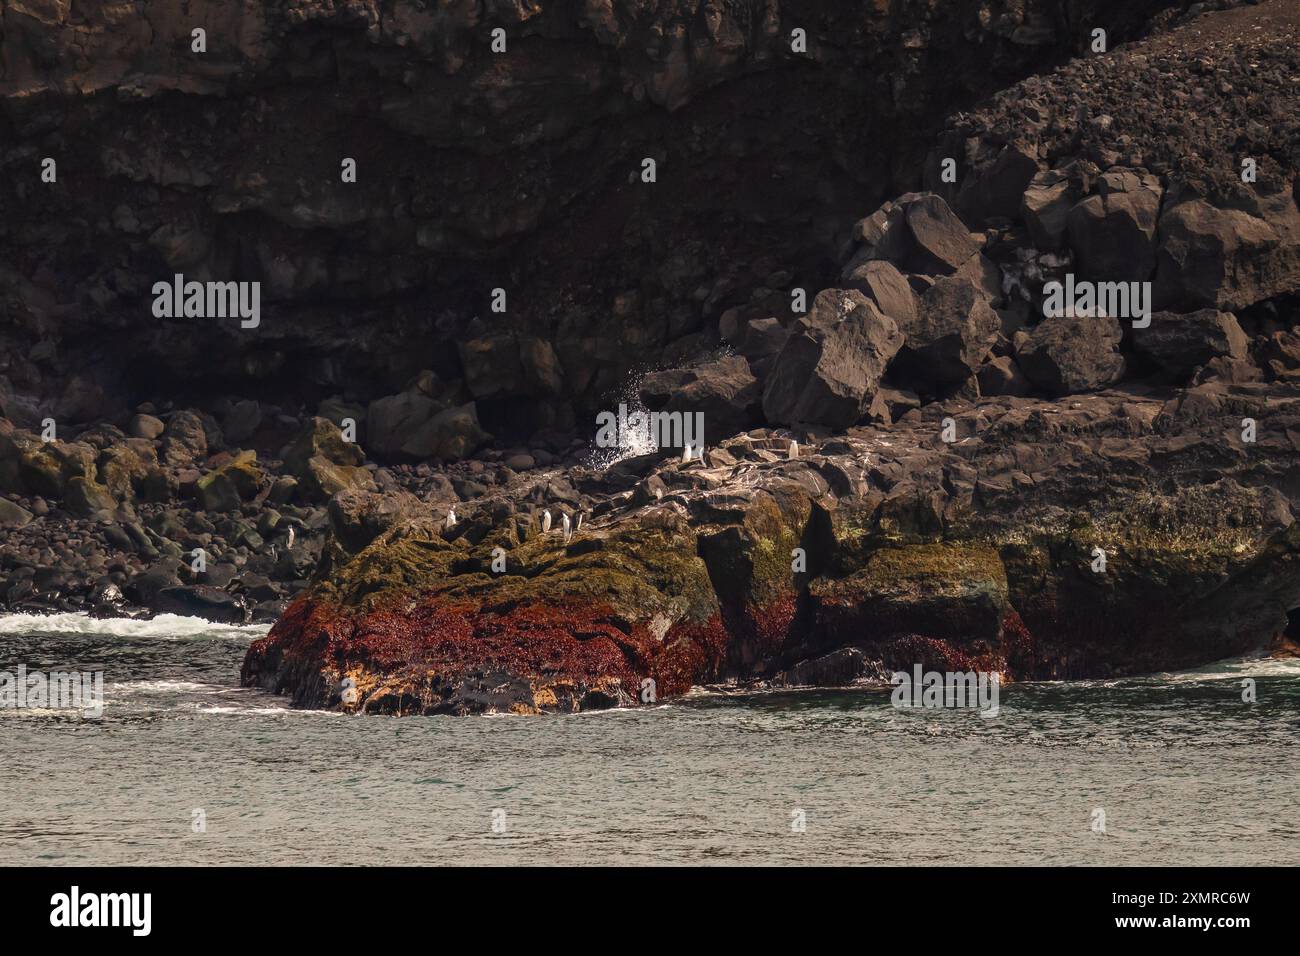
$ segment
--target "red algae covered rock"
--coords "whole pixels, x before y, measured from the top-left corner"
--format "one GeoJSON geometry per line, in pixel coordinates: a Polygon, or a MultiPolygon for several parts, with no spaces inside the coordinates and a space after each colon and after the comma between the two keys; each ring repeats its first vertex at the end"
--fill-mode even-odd
{"type": "Polygon", "coordinates": [[[474,546],[466,536],[446,541],[427,526],[409,522],[382,535],[292,604],[268,635],[251,646],[241,675],[244,682],[292,694],[297,705],[394,714],[572,711],[654,701],[661,695],[679,694],[718,674],[726,642],[718,607],[690,530],[667,514],[608,530],[586,528],[566,546],[559,534],[540,535],[507,551],[504,537],[486,538],[474,546]]]}
{"type": "Polygon", "coordinates": [[[1007,672],[1007,661],[1001,650],[1004,622],[1009,609],[1007,579],[998,552],[991,547],[959,542],[942,542],[882,548],[874,552],[860,570],[844,578],[814,582],[812,589],[818,631],[829,646],[855,645],[872,649],[888,670],[918,663],[933,669],[970,669],[963,665],[980,663],[980,669],[1007,672]]]}

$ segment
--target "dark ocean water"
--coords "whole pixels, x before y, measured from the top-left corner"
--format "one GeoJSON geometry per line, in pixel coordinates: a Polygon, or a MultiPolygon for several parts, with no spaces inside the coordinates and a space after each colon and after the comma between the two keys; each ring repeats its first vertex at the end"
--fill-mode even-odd
{"type": "Polygon", "coordinates": [[[1225,662],[1196,671],[1111,682],[1012,685],[1002,689],[1000,716],[983,720],[974,711],[896,710],[886,689],[734,695],[701,694],[654,708],[548,717],[355,717],[290,710],[281,698],[236,686],[244,649],[261,632],[177,618],[106,622],[72,616],[0,619],[0,668],[103,670],[107,702],[102,720],[56,711],[0,710],[0,864],[302,863],[307,864],[933,863],[944,864],[1300,864],[1300,661],[1225,662]],[[1242,679],[1255,678],[1257,703],[1242,703],[1242,679]],[[207,830],[194,830],[199,809],[207,830]]]}

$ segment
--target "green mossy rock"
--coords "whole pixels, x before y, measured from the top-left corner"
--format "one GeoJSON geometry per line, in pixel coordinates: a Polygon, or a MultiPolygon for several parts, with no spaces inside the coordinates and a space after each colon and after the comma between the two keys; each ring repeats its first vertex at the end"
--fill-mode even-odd
{"type": "Polygon", "coordinates": [[[314,416],[284,452],[284,464],[286,469],[301,480],[305,479],[310,469],[310,462],[314,459],[321,458],[328,464],[346,467],[355,467],[363,464],[364,458],[362,451],[356,444],[345,441],[339,427],[327,419],[314,416]]]}
{"type": "Polygon", "coordinates": [[[87,517],[106,512],[115,512],[118,506],[117,501],[107,487],[83,477],[77,477],[69,480],[66,486],[63,503],[68,510],[75,514],[87,517]]]}
{"type": "Polygon", "coordinates": [[[253,498],[266,480],[265,474],[256,464],[256,453],[252,451],[242,451],[232,460],[205,475],[196,483],[195,494],[203,510],[227,512],[238,510],[242,502],[253,498]]]}

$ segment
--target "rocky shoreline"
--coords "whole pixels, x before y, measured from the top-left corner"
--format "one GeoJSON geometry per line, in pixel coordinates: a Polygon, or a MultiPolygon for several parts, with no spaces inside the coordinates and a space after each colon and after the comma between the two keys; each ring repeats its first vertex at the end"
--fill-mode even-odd
{"type": "MultiPolygon", "coordinates": [[[[1153,4],[1146,38],[1026,79],[936,127],[916,182],[849,227],[826,269],[756,255],[744,288],[698,276],[697,318],[657,340],[633,395],[618,394],[629,360],[649,322],[641,296],[617,294],[607,315],[624,340],[615,347],[581,316],[547,334],[521,335],[517,317],[449,321],[453,352],[404,376],[398,390],[336,391],[320,400],[240,397],[137,403],[102,416],[103,387],[76,375],[51,397],[34,353],[10,355],[0,377],[0,606],[16,611],[175,612],[235,623],[276,622],[250,649],[240,678],[308,705],[371,713],[535,713],[651,703],[703,684],[830,686],[882,678],[894,669],[995,670],[1012,680],[1094,678],[1189,667],[1244,653],[1294,653],[1300,596],[1300,222],[1296,186],[1300,160],[1300,13],[1275,0],[1258,4],[1153,4]],[[587,414],[625,400],[654,412],[703,416],[704,456],[594,449],[587,414]],[[1068,309],[1044,308],[1052,286],[1070,291],[1068,309]]],[[[658,94],[687,114],[691,95],[660,76],[658,94]]],[[[1033,3],[1020,26],[1044,25],[1033,3]]]]}

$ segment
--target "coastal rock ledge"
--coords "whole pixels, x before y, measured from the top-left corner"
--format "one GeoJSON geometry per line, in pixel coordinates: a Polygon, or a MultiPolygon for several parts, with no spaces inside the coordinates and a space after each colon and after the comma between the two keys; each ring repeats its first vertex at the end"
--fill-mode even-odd
{"type": "Polygon", "coordinates": [[[391,714],[564,711],[644,703],[715,682],[842,685],[908,667],[999,670],[1010,680],[1092,678],[1193,666],[1287,641],[1288,611],[1300,604],[1300,534],[1293,517],[1300,491],[1300,395],[1280,385],[1213,383],[1182,390],[1137,388],[1077,396],[1067,403],[1008,397],[930,405],[889,427],[856,427],[789,453],[789,441],[763,430],[724,441],[699,463],[647,455],[602,473],[582,469],[525,478],[506,495],[481,501],[449,530],[442,519],[361,491],[337,496],[330,509],[332,535],[314,582],[247,654],[242,681],[293,696],[296,705],[391,714]],[[558,527],[565,495],[597,502],[567,543],[558,527]],[[537,518],[545,501],[558,517],[548,533],[537,518]],[[1254,420],[1257,432],[1243,439],[1243,419],[1254,420]]]}

